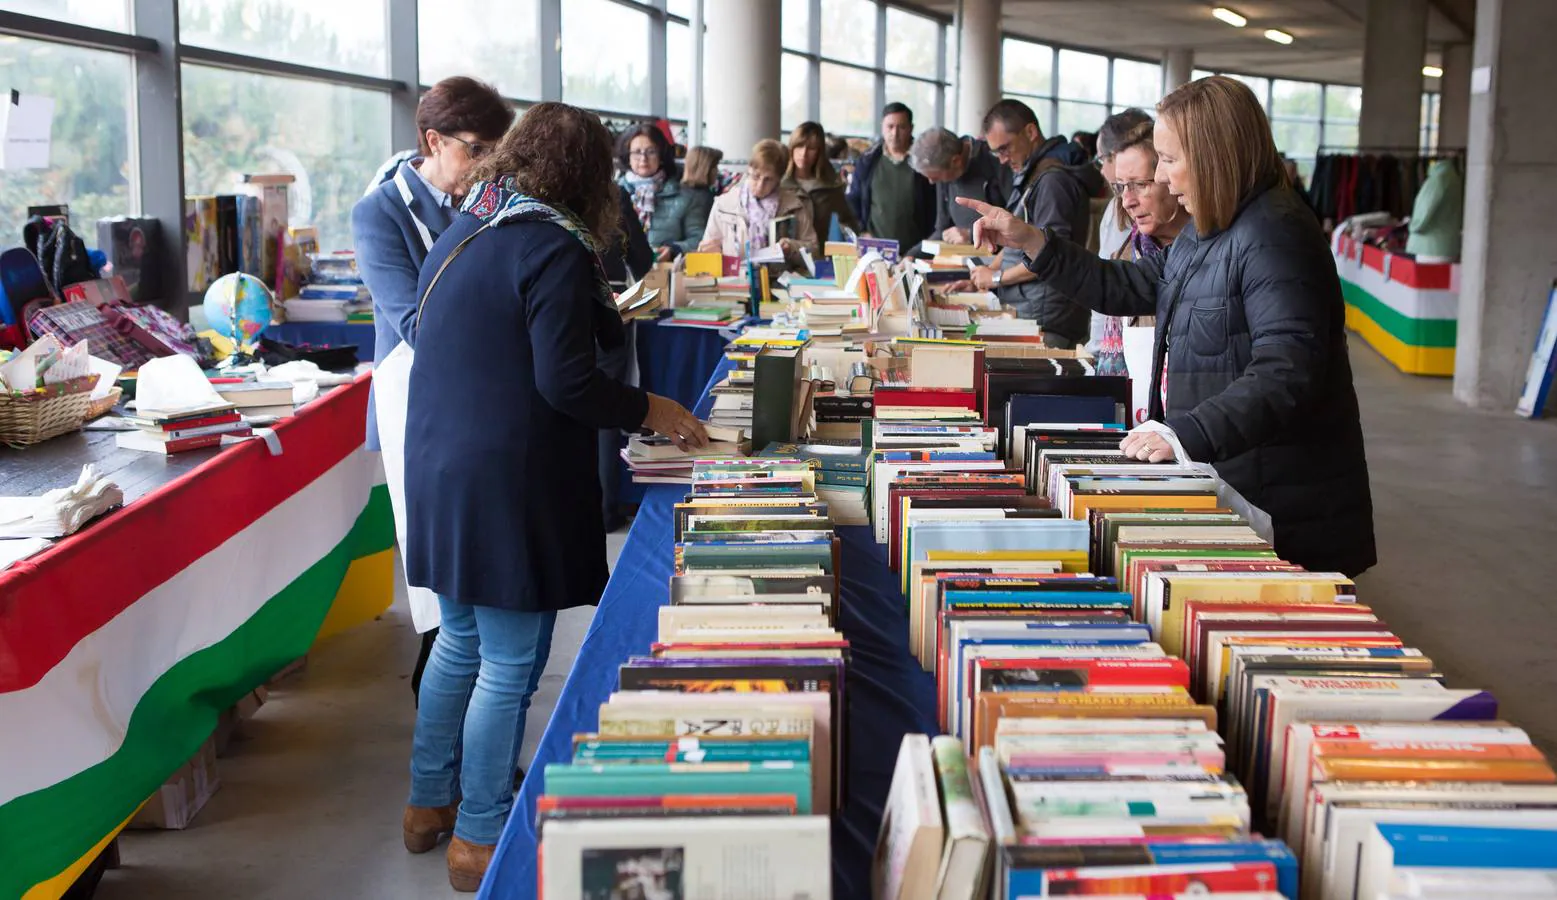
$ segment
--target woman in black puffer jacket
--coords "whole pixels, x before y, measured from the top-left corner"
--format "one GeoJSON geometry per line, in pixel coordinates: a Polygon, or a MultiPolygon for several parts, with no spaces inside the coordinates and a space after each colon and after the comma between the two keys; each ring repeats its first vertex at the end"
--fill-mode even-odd
{"type": "MultiPolygon", "coordinates": [[[[1226,482],[1271,516],[1278,554],[1310,569],[1358,574],[1376,563],[1371,497],[1360,419],[1344,331],[1344,304],[1333,260],[1316,218],[1289,184],[1264,113],[1250,89],[1234,80],[1216,75],[1183,85],[1161,101],[1154,139],[1160,157],[1156,180],[1165,182],[1195,220],[1175,241],[1165,262],[1101,260],[1068,241],[1055,241],[1002,210],[975,201],[958,200],[980,212],[975,241],[1022,248],[1038,278],[1104,315],[1158,317],[1149,416],[1171,428],[1192,460],[1212,463],[1226,482]]],[[[1124,439],[1124,451],[1155,462],[1173,454],[1160,433],[1137,430],[1124,439]]]]}

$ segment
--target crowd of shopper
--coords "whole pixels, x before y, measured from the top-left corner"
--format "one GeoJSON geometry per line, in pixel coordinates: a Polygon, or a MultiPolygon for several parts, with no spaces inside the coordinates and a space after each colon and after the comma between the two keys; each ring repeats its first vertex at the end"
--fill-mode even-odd
{"type": "Polygon", "coordinates": [[[409,584],[430,591],[444,626],[427,645],[403,830],[407,850],[426,853],[450,832],[449,876],[458,890],[478,886],[512,805],[525,714],[547,660],[555,611],[596,602],[606,579],[604,536],[619,523],[611,477],[623,429],[652,429],[684,449],[707,441],[702,424],[678,403],[627,385],[620,355],[629,338],[612,293],[659,262],[696,250],[745,257],[779,245],[786,255],[849,233],[894,239],[906,255],[926,240],[975,245],[985,262],[972,268],[965,288],[992,292],[1017,315],[1038,321],[1050,346],[1068,349],[1088,340],[1093,312],[1156,323],[1152,371],[1151,426],[1128,433],[1122,449],[1143,459],[1168,460],[1177,452],[1207,463],[1272,519],[1278,553],[1309,568],[1357,573],[1374,563],[1371,506],[1357,402],[1347,358],[1340,288],[1318,222],[1294,190],[1258,100],[1237,80],[1212,76],[1177,88],[1151,114],[1135,108],[1112,115],[1094,132],[1047,136],[1030,106],[1005,98],[989,109],[976,136],[931,127],[915,137],[912,109],[895,102],[882,109],[880,137],[857,155],[813,121],[751,147],[743,166],[724,166],[719,149],[677,146],[665,123],[636,124],[613,137],[594,114],[561,103],[539,103],[518,120],[495,89],[468,78],[446,79],[426,93],[418,113],[420,148],[386,170],[353,214],[359,261],[376,306],[376,363],[402,359],[408,406],[377,411],[404,446],[387,446],[370,418],[369,440],[405,457],[403,547],[409,584]]]}

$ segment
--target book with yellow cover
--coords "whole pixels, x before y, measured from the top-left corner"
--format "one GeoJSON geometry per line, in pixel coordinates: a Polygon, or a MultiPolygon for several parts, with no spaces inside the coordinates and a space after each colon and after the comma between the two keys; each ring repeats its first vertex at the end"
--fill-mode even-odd
{"type": "Polygon", "coordinates": [[[1149,494],[1129,493],[1078,493],[1070,495],[1068,516],[1075,519],[1087,520],[1091,510],[1140,509],[1166,508],[1191,510],[1217,508],[1219,501],[1215,492],[1200,493],[1149,494]]]}
{"type": "Polygon", "coordinates": [[[1356,603],[1356,584],[1345,575],[1337,573],[1279,572],[1254,573],[1240,572],[1205,572],[1201,573],[1148,573],[1144,585],[1144,618],[1169,654],[1182,656],[1184,648],[1185,604],[1192,600],[1207,604],[1319,604],[1356,603]]]}

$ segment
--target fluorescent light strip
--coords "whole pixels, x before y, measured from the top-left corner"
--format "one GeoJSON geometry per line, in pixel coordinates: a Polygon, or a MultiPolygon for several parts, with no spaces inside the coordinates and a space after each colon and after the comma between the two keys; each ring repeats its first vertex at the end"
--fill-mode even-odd
{"type": "Polygon", "coordinates": [[[1441,78],[1443,75],[1443,68],[1431,65],[1424,65],[1421,71],[1424,76],[1431,78],[1441,78]]]}
{"type": "Polygon", "coordinates": [[[1288,45],[1294,42],[1293,36],[1283,31],[1276,29],[1269,29],[1264,32],[1264,36],[1268,39],[1279,44],[1288,45]]]}
{"type": "Polygon", "coordinates": [[[1247,23],[1247,19],[1238,13],[1225,7],[1216,7],[1211,10],[1211,14],[1219,20],[1234,27],[1243,28],[1247,23]]]}

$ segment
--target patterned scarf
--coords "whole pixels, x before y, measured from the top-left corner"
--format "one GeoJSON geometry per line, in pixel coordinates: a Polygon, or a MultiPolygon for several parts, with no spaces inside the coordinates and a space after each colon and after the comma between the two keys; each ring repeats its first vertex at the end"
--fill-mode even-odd
{"type": "Polygon", "coordinates": [[[776,189],[765,198],[759,199],[752,195],[749,182],[743,182],[740,187],[740,199],[747,216],[748,226],[748,242],[752,250],[764,249],[768,244],[769,224],[776,214],[778,209],[779,191],[776,189]]]}
{"type": "Polygon", "coordinates": [[[1154,239],[1140,231],[1134,224],[1127,240],[1137,259],[1147,259],[1162,262],[1166,255],[1166,249],[1157,243],[1154,239]]]}
{"type": "Polygon", "coordinates": [[[602,245],[596,236],[570,211],[563,207],[550,205],[543,201],[520,192],[517,188],[514,177],[510,175],[495,181],[481,181],[472,186],[460,210],[472,214],[491,227],[497,227],[515,222],[552,222],[564,228],[589,250],[594,265],[597,297],[602,304],[615,311],[614,299],[600,257],[602,245]]]}
{"type": "Polygon", "coordinates": [[[647,231],[651,226],[657,195],[663,188],[667,179],[666,173],[662,170],[647,178],[631,172],[624,173],[623,179],[632,196],[632,203],[643,228],[647,231]]]}

